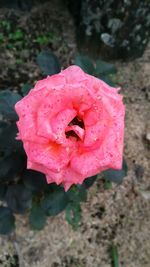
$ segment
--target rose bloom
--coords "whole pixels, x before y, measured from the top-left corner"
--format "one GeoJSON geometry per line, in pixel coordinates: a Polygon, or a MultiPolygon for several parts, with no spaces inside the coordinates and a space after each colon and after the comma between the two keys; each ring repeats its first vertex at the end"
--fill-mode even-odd
{"type": "Polygon", "coordinates": [[[118,94],[118,89],[111,87],[101,80],[85,73],[77,66],[73,65],[64,70],[59,73],[37,82],[34,88],[20,101],[14,106],[19,117],[17,124],[19,131],[18,137],[22,140],[27,156],[27,168],[39,171],[45,174],[48,183],[64,184],[65,191],[69,189],[72,184],[82,184],[85,178],[95,175],[109,168],[117,169],[121,169],[122,165],[123,142],[124,130],[124,117],[125,109],[122,100],[122,96],[118,94]]]}

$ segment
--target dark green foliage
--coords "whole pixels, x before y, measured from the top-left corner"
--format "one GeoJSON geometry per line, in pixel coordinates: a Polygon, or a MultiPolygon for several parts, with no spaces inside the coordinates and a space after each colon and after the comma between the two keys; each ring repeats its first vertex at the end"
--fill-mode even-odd
{"type": "Polygon", "coordinates": [[[86,201],[87,197],[87,192],[84,186],[85,185],[76,185],[78,186],[73,186],[68,190],[66,194],[67,194],[68,197],[70,202],[81,202],[86,201]]]}
{"type": "Polygon", "coordinates": [[[104,185],[104,189],[107,190],[108,190],[112,188],[112,182],[108,180],[105,179],[104,185]]]}
{"type": "Polygon", "coordinates": [[[97,178],[97,175],[93,176],[92,176],[84,180],[82,187],[83,185],[84,187],[84,188],[88,189],[89,188],[93,185],[97,178]]]}
{"type": "Polygon", "coordinates": [[[44,229],[42,228],[45,226],[46,220],[46,216],[45,212],[40,205],[41,204],[35,203],[33,203],[30,213],[30,218],[29,216],[31,226],[35,229],[38,230],[44,229]]]}
{"type": "Polygon", "coordinates": [[[61,70],[60,64],[56,56],[52,53],[48,51],[44,51],[40,53],[37,57],[37,62],[40,68],[44,75],[52,75],[60,72],[61,70]]]}
{"type": "Polygon", "coordinates": [[[87,73],[92,75],[94,72],[94,67],[93,63],[89,57],[85,55],[78,55],[75,59],[75,65],[77,65],[83,69],[83,71],[85,71],[87,73]]]}
{"type": "Polygon", "coordinates": [[[0,200],[4,200],[6,194],[7,188],[7,186],[2,184],[0,187],[0,200]]]}
{"type": "Polygon", "coordinates": [[[33,192],[40,192],[42,190],[46,189],[48,187],[45,177],[45,175],[39,172],[31,170],[25,170],[22,176],[23,182],[26,187],[33,192]]]}
{"type": "Polygon", "coordinates": [[[14,153],[12,153],[12,154],[0,160],[0,181],[9,181],[13,179],[19,175],[22,171],[25,166],[24,162],[21,157],[18,157],[18,154],[14,153]]]}
{"type": "Polygon", "coordinates": [[[96,60],[95,62],[90,58],[87,56],[80,54],[75,58],[75,62],[74,63],[80,67],[87,73],[94,76],[99,78],[104,81],[111,86],[114,86],[114,84],[111,78],[112,78],[112,74],[113,75],[117,72],[116,67],[112,64],[106,62],[102,60],[96,60]]]}
{"type": "Polygon", "coordinates": [[[6,195],[6,201],[11,210],[16,213],[23,213],[28,209],[31,207],[32,195],[31,191],[24,187],[23,185],[18,184],[16,185],[10,185],[8,188],[6,195]]]}
{"type": "Polygon", "coordinates": [[[4,234],[3,235],[11,233],[12,229],[13,230],[15,226],[15,219],[10,209],[6,207],[2,207],[1,205],[0,210],[0,234],[4,234]]]}
{"type": "Polygon", "coordinates": [[[115,74],[117,71],[116,67],[112,64],[106,62],[102,60],[96,60],[96,64],[95,71],[96,76],[100,77],[98,76],[101,75],[99,76],[104,75],[115,74]]]}
{"type": "Polygon", "coordinates": [[[22,95],[24,96],[28,94],[32,87],[32,85],[28,84],[24,84],[22,88],[21,89],[22,95]]]}
{"type": "Polygon", "coordinates": [[[76,230],[79,226],[79,224],[81,220],[81,207],[79,202],[75,202],[77,203],[71,203],[67,206],[66,211],[66,219],[67,221],[73,228],[74,229],[76,230]]]}
{"type": "Polygon", "coordinates": [[[22,144],[21,142],[16,140],[16,137],[18,132],[17,127],[15,122],[10,124],[10,123],[6,125],[6,124],[4,125],[0,132],[0,142],[1,146],[0,147],[0,151],[3,151],[4,154],[7,155],[13,152],[17,152],[22,150],[22,144]]]}
{"type": "Polygon", "coordinates": [[[46,194],[44,198],[41,202],[41,206],[45,212],[47,216],[53,216],[58,214],[63,211],[66,207],[68,203],[68,200],[67,195],[62,187],[55,187],[55,191],[50,192],[46,194]]]}
{"type": "Polygon", "coordinates": [[[106,58],[110,57],[115,58],[117,57],[125,59],[129,57],[133,58],[136,57],[141,56],[147,44],[150,37],[150,1],[144,0],[143,1],[139,0],[132,1],[130,0],[123,1],[110,0],[106,1],[100,0],[77,0],[74,6],[74,0],[67,0],[71,12],[75,18],[75,22],[77,26],[77,31],[79,35],[79,45],[83,43],[83,42],[88,43],[89,48],[94,49],[93,46],[94,42],[96,43],[96,47],[99,47],[102,55],[106,58]]]}
{"type": "Polygon", "coordinates": [[[112,182],[119,184],[121,184],[123,180],[123,179],[127,174],[127,169],[128,171],[127,165],[125,159],[123,161],[122,169],[120,170],[116,170],[110,169],[103,172],[105,179],[112,182]]]}
{"type": "Polygon", "coordinates": [[[21,96],[17,93],[12,92],[9,90],[4,90],[6,91],[1,91],[0,94],[0,113],[2,113],[7,119],[11,120],[15,120],[17,119],[17,115],[14,109],[14,105],[21,99],[21,96]]]}
{"type": "Polygon", "coordinates": [[[34,5],[38,4],[36,3],[39,2],[37,3],[42,3],[46,1],[47,0],[1,0],[0,3],[0,8],[8,8],[13,9],[11,8],[15,9],[19,9],[25,11],[30,11],[30,10],[33,6],[34,5]]]}
{"type": "Polygon", "coordinates": [[[0,135],[1,133],[8,125],[5,121],[0,121],[0,135]]]}
{"type": "Polygon", "coordinates": [[[83,202],[87,200],[87,191],[85,187],[85,186],[84,182],[82,185],[72,186],[68,192],[67,193],[67,197],[68,195],[69,202],[66,208],[66,220],[67,220],[69,224],[71,224],[74,229],[76,230],[78,227],[81,220],[81,209],[80,202],[83,202]]]}

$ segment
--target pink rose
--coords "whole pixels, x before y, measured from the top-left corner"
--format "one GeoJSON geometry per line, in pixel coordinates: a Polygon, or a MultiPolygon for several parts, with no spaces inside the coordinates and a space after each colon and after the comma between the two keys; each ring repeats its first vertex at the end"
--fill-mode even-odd
{"type": "Polygon", "coordinates": [[[48,183],[52,183],[63,184],[67,191],[72,184],[82,184],[85,178],[98,174],[100,172],[110,168],[118,169],[122,168],[123,139],[124,133],[124,117],[125,109],[122,100],[122,96],[118,94],[117,89],[109,86],[104,82],[83,72],[78,66],[71,66],[55,75],[49,76],[45,79],[38,81],[33,89],[20,101],[16,104],[15,108],[19,118],[17,124],[19,131],[19,137],[22,141],[28,158],[27,164],[27,168],[39,171],[45,174],[48,183]]]}

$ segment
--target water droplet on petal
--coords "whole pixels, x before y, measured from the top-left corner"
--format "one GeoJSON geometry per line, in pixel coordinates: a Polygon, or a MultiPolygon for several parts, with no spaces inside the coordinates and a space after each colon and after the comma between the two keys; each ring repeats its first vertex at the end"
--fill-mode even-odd
{"type": "Polygon", "coordinates": [[[70,148],[68,147],[66,147],[66,151],[69,152],[70,148]]]}
{"type": "Polygon", "coordinates": [[[96,106],[93,107],[95,108],[93,109],[98,110],[98,107],[96,106]]]}

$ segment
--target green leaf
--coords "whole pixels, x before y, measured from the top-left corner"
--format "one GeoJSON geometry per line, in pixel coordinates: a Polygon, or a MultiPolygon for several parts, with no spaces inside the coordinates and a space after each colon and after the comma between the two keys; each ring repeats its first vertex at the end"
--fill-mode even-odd
{"type": "Polygon", "coordinates": [[[35,229],[38,230],[44,229],[42,228],[45,226],[46,220],[46,216],[45,212],[40,205],[41,204],[38,204],[34,203],[30,212],[30,218],[29,216],[31,226],[35,229]]]}
{"type": "Polygon", "coordinates": [[[32,195],[31,191],[30,191],[22,185],[16,184],[18,185],[10,185],[8,188],[6,195],[6,201],[8,205],[8,207],[12,210],[17,213],[24,213],[27,209],[31,207],[32,199],[32,195]]]}
{"type": "Polygon", "coordinates": [[[75,59],[75,65],[79,66],[82,70],[89,74],[93,74],[94,70],[94,66],[91,60],[88,56],[82,55],[78,55],[75,59]]]}
{"type": "Polygon", "coordinates": [[[80,185],[76,185],[78,186],[72,186],[66,193],[69,199],[69,201],[74,202],[79,202],[86,201],[87,197],[87,192],[84,186],[80,185]]]}
{"type": "Polygon", "coordinates": [[[2,207],[1,205],[0,210],[0,234],[4,234],[3,235],[11,233],[12,231],[15,227],[15,219],[10,209],[6,207],[2,207]]]}
{"type": "Polygon", "coordinates": [[[65,217],[67,221],[73,228],[74,229],[76,230],[79,226],[79,224],[81,220],[81,210],[80,203],[71,203],[67,205],[66,211],[66,215],[65,217]]]}
{"type": "Polygon", "coordinates": [[[11,153],[15,151],[20,152],[24,155],[23,148],[21,141],[16,140],[16,138],[18,131],[16,124],[17,123],[12,123],[14,124],[6,124],[8,125],[2,128],[4,129],[0,129],[0,151],[2,151],[6,153],[7,154],[11,153]]]}
{"type": "Polygon", "coordinates": [[[102,75],[115,74],[117,71],[116,67],[112,64],[106,62],[102,60],[98,60],[96,61],[95,74],[98,75],[102,75]]]}
{"type": "Polygon", "coordinates": [[[24,38],[24,33],[19,29],[18,29],[14,32],[9,34],[9,39],[15,41],[23,40],[24,38]]]}
{"type": "Polygon", "coordinates": [[[90,177],[85,179],[82,185],[87,189],[91,187],[93,185],[97,178],[97,175],[93,176],[90,177]]]}
{"type": "Polygon", "coordinates": [[[34,192],[38,192],[45,189],[48,186],[46,180],[45,175],[39,172],[30,170],[25,170],[22,176],[23,181],[26,187],[30,189],[30,190],[34,192]]]}
{"type": "Polygon", "coordinates": [[[119,267],[119,260],[118,255],[118,251],[116,246],[112,245],[111,250],[112,263],[112,267],[119,267]]]}
{"type": "Polygon", "coordinates": [[[0,121],[0,135],[3,131],[3,130],[7,128],[8,127],[8,123],[3,121],[0,121]]]}
{"type": "Polygon", "coordinates": [[[13,92],[9,90],[5,90],[0,92],[0,113],[8,119],[11,120],[17,120],[17,118],[18,118],[14,108],[14,106],[21,98],[21,96],[17,93],[13,92]]]}
{"type": "Polygon", "coordinates": [[[112,187],[112,182],[107,180],[105,180],[104,185],[104,189],[107,190],[111,189],[112,187]]]}
{"type": "Polygon", "coordinates": [[[110,86],[115,87],[115,85],[111,79],[107,76],[101,75],[99,75],[98,78],[99,78],[109,85],[110,86]]]}
{"type": "Polygon", "coordinates": [[[36,41],[38,43],[41,45],[47,45],[50,41],[49,37],[45,35],[40,35],[42,36],[37,36],[36,41]]]}
{"type": "Polygon", "coordinates": [[[19,175],[25,166],[25,161],[23,161],[22,157],[19,155],[15,153],[12,154],[0,160],[0,180],[3,181],[8,181],[13,179],[18,175],[19,175]]]}
{"type": "Polygon", "coordinates": [[[11,29],[11,25],[9,21],[5,20],[1,20],[0,25],[2,25],[3,30],[4,28],[8,33],[11,29]]]}
{"type": "Polygon", "coordinates": [[[7,188],[7,186],[2,184],[0,186],[0,200],[4,200],[7,188]]]}
{"type": "Polygon", "coordinates": [[[27,83],[26,85],[25,83],[21,89],[21,93],[22,91],[23,96],[26,96],[32,88],[32,85],[27,83]]]}
{"type": "Polygon", "coordinates": [[[103,172],[104,176],[104,177],[106,180],[120,184],[122,183],[123,179],[127,174],[127,169],[128,171],[127,165],[125,159],[123,159],[123,163],[122,168],[121,170],[117,170],[109,169],[103,172]]]}
{"type": "Polygon", "coordinates": [[[53,216],[58,214],[63,211],[68,203],[68,199],[67,195],[64,190],[63,188],[59,187],[53,192],[49,192],[49,194],[46,194],[44,198],[41,202],[41,206],[45,211],[48,217],[49,216],[53,216]]]}
{"type": "Polygon", "coordinates": [[[37,63],[39,66],[44,75],[51,75],[59,73],[61,70],[60,64],[57,57],[52,53],[48,51],[44,51],[40,53],[37,57],[37,63]]]}

